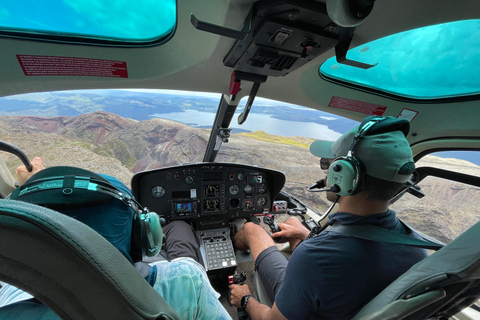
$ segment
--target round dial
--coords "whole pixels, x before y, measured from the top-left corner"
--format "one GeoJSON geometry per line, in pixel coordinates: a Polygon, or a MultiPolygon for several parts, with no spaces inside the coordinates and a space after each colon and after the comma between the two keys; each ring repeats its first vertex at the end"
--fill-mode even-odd
{"type": "Polygon", "coordinates": [[[245,211],[246,210],[252,210],[254,208],[253,201],[254,200],[245,200],[244,203],[243,207],[245,211]]]}
{"type": "Polygon", "coordinates": [[[258,189],[258,193],[260,194],[264,194],[266,192],[266,188],[265,184],[259,184],[258,189]]]}
{"type": "Polygon", "coordinates": [[[214,185],[207,185],[205,188],[205,196],[217,196],[218,194],[218,186],[214,185]]]}
{"type": "Polygon", "coordinates": [[[265,197],[259,197],[257,201],[257,205],[260,207],[261,207],[265,206],[267,201],[265,197]]]}
{"type": "Polygon", "coordinates": [[[240,190],[238,186],[236,185],[232,185],[229,189],[230,194],[235,195],[237,195],[238,194],[240,190]]]}
{"type": "Polygon", "coordinates": [[[254,187],[251,185],[246,185],[244,188],[245,195],[250,195],[254,193],[254,187]]]}
{"type": "Polygon", "coordinates": [[[162,198],[165,193],[165,189],[163,187],[159,186],[155,186],[154,188],[153,186],[151,193],[153,197],[158,198],[162,198]]]}
{"type": "Polygon", "coordinates": [[[232,208],[236,208],[238,207],[240,203],[239,199],[235,198],[234,198],[230,200],[230,207],[232,208]]]}
{"type": "Polygon", "coordinates": [[[239,181],[242,181],[245,177],[244,173],[242,172],[238,172],[237,177],[239,181]]]}
{"type": "Polygon", "coordinates": [[[185,178],[185,182],[188,184],[192,184],[194,182],[194,178],[192,176],[188,176],[185,178]]]}

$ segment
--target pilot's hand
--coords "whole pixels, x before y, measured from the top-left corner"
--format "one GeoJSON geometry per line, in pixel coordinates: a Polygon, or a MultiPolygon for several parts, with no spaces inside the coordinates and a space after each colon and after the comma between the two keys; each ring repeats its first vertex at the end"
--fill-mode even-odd
{"type": "Polygon", "coordinates": [[[230,296],[231,302],[230,300],[231,305],[237,307],[237,308],[241,308],[241,301],[242,297],[248,294],[251,294],[248,285],[244,285],[231,284],[229,287],[231,291],[231,298],[230,296]]]}
{"type": "Polygon", "coordinates": [[[309,233],[307,229],[298,227],[285,223],[278,223],[279,228],[280,226],[281,231],[272,234],[272,237],[281,239],[276,242],[284,242],[288,241],[292,239],[298,239],[303,240],[307,237],[309,233]]]}
{"type": "Polygon", "coordinates": [[[31,162],[33,170],[30,173],[25,166],[19,166],[16,170],[17,179],[19,183],[20,186],[24,184],[32,175],[41,170],[44,169],[43,163],[41,158],[37,157],[35,157],[31,162]]]}

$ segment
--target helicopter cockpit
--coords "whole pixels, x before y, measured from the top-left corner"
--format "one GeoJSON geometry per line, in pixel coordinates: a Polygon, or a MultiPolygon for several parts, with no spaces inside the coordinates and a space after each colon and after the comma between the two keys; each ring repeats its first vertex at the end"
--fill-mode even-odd
{"type": "MultiPolygon", "coordinates": [[[[127,261],[111,263],[119,258],[93,230],[52,211],[5,200],[16,188],[15,168],[24,164],[28,169],[33,157],[41,157],[47,167],[68,165],[115,176],[129,187],[142,208],[160,215],[164,224],[183,220],[195,230],[209,280],[221,295],[220,301],[233,319],[255,318],[229,304],[228,283],[244,274],[256,300],[271,306],[257,277],[251,253],[235,248],[232,238],[246,222],[256,221],[271,235],[286,218],[295,217],[314,234],[328,229],[329,214],[339,207],[325,197],[326,189],[326,174],[308,147],[317,139],[334,141],[369,116],[399,118],[409,122],[410,130],[407,135],[416,168],[409,182],[390,200],[390,208],[435,249],[441,248],[400,277],[359,311],[353,319],[480,319],[477,241],[480,198],[480,145],[479,114],[480,80],[478,71],[480,20],[477,1],[309,0],[245,0],[241,1],[191,0],[140,1],[134,5],[126,1],[91,0],[78,3],[63,1],[24,4],[0,3],[0,83],[0,270],[0,280],[30,292],[62,318],[169,319],[170,307],[135,275],[127,261]],[[79,269],[75,276],[62,269],[61,265],[79,269]],[[87,290],[98,284],[99,299],[87,290]],[[104,307],[110,305],[117,311],[108,313],[104,307]],[[57,261],[53,266],[41,258],[57,261]]],[[[292,254],[288,244],[275,244],[287,258],[292,254]]],[[[146,262],[163,259],[161,255],[147,258],[146,262]]],[[[384,241],[360,234],[369,241],[384,241]]]]}

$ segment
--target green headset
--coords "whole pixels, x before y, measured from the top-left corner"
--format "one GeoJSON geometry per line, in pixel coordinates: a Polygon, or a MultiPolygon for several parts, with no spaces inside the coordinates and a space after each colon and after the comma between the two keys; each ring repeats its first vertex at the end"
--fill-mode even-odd
{"type": "Polygon", "coordinates": [[[375,117],[360,127],[355,135],[347,155],[335,158],[328,169],[327,178],[333,192],[340,196],[345,196],[354,195],[363,190],[365,183],[365,169],[361,161],[355,157],[355,148],[357,145],[363,138],[372,126],[386,119],[385,117],[375,117]]]}
{"type": "Polygon", "coordinates": [[[12,192],[9,199],[27,202],[46,207],[59,211],[67,209],[75,209],[99,205],[115,199],[133,210],[132,234],[130,255],[134,261],[141,261],[144,256],[152,257],[158,254],[162,246],[163,238],[162,219],[156,212],[149,212],[147,208],[142,208],[140,204],[129,195],[122,192],[101,176],[84,169],[64,166],[60,167],[53,167],[42,170],[33,175],[26,183],[12,192]]]}

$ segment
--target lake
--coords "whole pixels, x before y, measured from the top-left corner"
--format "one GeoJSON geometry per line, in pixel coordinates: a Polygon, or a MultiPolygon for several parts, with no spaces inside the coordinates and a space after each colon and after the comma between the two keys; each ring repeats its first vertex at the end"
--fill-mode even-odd
{"type": "MultiPolygon", "coordinates": [[[[245,123],[239,126],[237,120],[239,113],[235,113],[231,123],[232,133],[247,131],[252,131],[261,130],[273,135],[310,137],[309,138],[335,141],[342,134],[330,129],[326,126],[311,122],[305,122],[289,121],[272,118],[271,115],[250,113],[245,123]]],[[[152,117],[172,120],[196,127],[209,127],[210,129],[215,117],[215,113],[202,112],[195,110],[189,109],[184,112],[162,113],[156,113],[150,116],[152,117]]]]}

